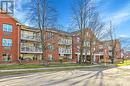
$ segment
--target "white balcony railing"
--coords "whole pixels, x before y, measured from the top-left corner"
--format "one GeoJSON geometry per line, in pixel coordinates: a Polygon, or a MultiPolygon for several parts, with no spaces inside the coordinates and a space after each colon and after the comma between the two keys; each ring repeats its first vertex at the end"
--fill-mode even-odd
{"type": "Polygon", "coordinates": [[[28,36],[24,34],[21,34],[21,39],[26,40],[36,41],[40,41],[40,36],[28,36]]]}
{"type": "Polygon", "coordinates": [[[72,45],[72,40],[68,40],[62,39],[58,42],[58,44],[65,45],[72,45]]]}
{"type": "Polygon", "coordinates": [[[21,52],[26,53],[42,53],[42,49],[38,48],[34,48],[26,47],[21,47],[21,52]]]}
{"type": "Polygon", "coordinates": [[[59,48],[59,54],[72,54],[72,49],[59,48]]]}

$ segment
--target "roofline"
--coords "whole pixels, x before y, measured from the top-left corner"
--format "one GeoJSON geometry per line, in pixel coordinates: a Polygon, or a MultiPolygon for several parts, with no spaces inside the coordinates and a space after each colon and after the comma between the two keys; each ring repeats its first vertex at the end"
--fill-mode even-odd
{"type": "MultiPolygon", "coordinates": [[[[64,31],[55,29],[53,28],[54,29],[48,28],[47,27],[46,31],[57,33],[59,34],[63,34],[67,36],[71,36],[72,35],[64,31]],[[59,32],[60,32],[61,33],[59,33],[59,32]]],[[[26,25],[21,25],[21,27],[25,27],[26,28],[21,28],[22,30],[33,31],[39,32],[40,30],[40,29],[32,27],[30,27],[26,25]]]]}
{"type": "Polygon", "coordinates": [[[12,18],[17,22],[20,23],[20,21],[15,17],[10,14],[6,13],[1,13],[2,11],[0,7],[0,14],[4,14],[12,18]]]}

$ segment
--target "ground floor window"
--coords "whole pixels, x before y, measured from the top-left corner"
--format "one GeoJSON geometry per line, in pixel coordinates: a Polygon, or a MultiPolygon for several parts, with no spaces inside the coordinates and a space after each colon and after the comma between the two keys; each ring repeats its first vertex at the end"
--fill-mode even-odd
{"type": "Polygon", "coordinates": [[[54,57],[50,54],[49,56],[48,54],[48,60],[50,61],[54,61],[54,57]]]}
{"type": "Polygon", "coordinates": [[[24,59],[22,60],[34,60],[34,61],[38,60],[42,60],[42,55],[40,54],[21,54],[20,57],[24,59]]]}
{"type": "Polygon", "coordinates": [[[10,62],[12,58],[11,59],[11,55],[7,54],[3,54],[3,61],[6,62],[10,62]]]}

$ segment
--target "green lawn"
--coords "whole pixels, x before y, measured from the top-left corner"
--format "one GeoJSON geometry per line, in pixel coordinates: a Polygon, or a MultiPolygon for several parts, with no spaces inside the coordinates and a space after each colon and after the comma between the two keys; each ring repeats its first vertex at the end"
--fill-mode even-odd
{"type": "MultiPolygon", "coordinates": [[[[27,74],[41,72],[51,72],[64,71],[68,71],[76,69],[84,69],[84,67],[79,67],[75,68],[76,67],[72,68],[67,68],[59,69],[55,69],[41,70],[30,70],[22,71],[18,71],[4,72],[0,72],[0,77],[3,76],[9,76],[23,74],[27,74]]],[[[102,66],[98,66],[100,67],[88,67],[87,70],[88,70],[92,69],[90,70],[97,68],[104,68],[104,69],[109,67],[105,67],[105,68],[102,66]]],[[[86,68],[85,69],[86,71],[86,68]]]]}
{"type": "Polygon", "coordinates": [[[11,65],[7,64],[9,65],[5,64],[1,64],[0,66],[0,70],[9,69],[24,69],[35,68],[39,68],[52,67],[62,67],[75,66],[88,66],[88,64],[78,64],[74,63],[70,64],[71,63],[67,64],[51,64],[47,66],[44,66],[40,64],[21,64],[23,65],[19,64],[9,64],[11,65]]]}
{"type": "Polygon", "coordinates": [[[130,60],[125,60],[124,63],[121,62],[115,65],[119,66],[118,67],[122,66],[126,66],[130,65],[130,60]]]}
{"type": "Polygon", "coordinates": [[[33,68],[42,68],[43,66],[42,65],[38,65],[28,64],[21,64],[23,65],[19,64],[6,64],[8,65],[4,64],[1,64],[0,66],[0,70],[3,69],[20,69],[33,68]]]}
{"type": "MultiPolygon", "coordinates": [[[[25,74],[31,73],[42,72],[47,72],[52,71],[50,72],[55,71],[60,71],[64,70],[65,71],[77,69],[84,69],[84,67],[85,66],[90,66],[86,64],[78,64],[74,63],[72,64],[52,64],[48,66],[46,66],[35,64],[24,64],[22,65],[18,64],[6,65],[2,65],[1,63],[0,68],[0,70],[4,70],[9,69],[7,70],[12,69],[25,69],[34,68],[38,68],[53,67],[63,67],[76,66],[77,67],[71,68],[56,69],[41,70],[33,70],[19,71],[4,72],[0,72],[0,76],[6,76],[10,75],[25,74]],[[84,66],[83,67],[78,67],[78,66],[84,66]]],[[[89,69],[89,68],[90,67],[86,68],[89,69]]]]}

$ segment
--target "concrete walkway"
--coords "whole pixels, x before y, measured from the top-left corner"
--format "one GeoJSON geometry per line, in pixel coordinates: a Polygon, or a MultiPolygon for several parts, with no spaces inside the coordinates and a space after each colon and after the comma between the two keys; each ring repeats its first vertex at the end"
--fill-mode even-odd
{"type": "Polygon", "coordinates": [[[118,68],[129,69],[130,69],[130,66],[122,66],[120,67],[118,68]]]}
{"type": "MultiPolygon", "coordinates": [[[[0,80],[0,86],[130,86],[130,71],[124,71],[119,68],[112,68],[108,69],[101,67],[94,67],[91,69],[86,69],[88,68],[81,69],[77,69],[68,71],[50,72],[36,73],[28,74],[20,76],[18,74],[18,76],[2,78],[0,80]]],[[[127,67],[121,67],[124,69],[127,67]]],[[[130,66],[126,66],[129,68],[130,66]]]]}

